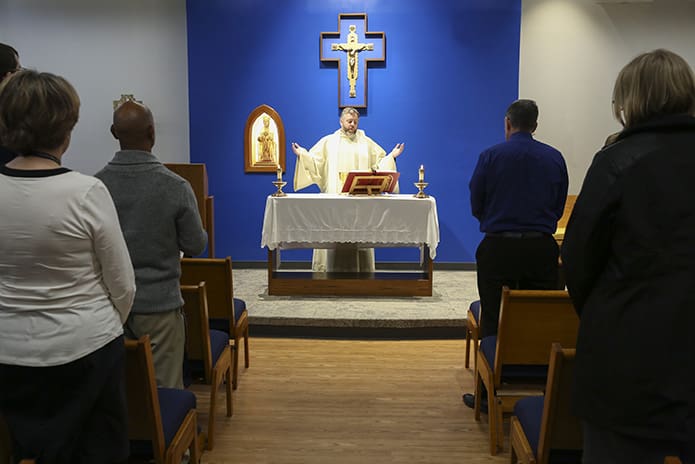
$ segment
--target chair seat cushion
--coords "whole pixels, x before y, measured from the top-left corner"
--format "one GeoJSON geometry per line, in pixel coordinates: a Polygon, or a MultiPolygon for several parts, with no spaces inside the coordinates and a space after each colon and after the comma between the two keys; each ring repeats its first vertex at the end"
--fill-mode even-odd
{"type": "MultiPolygon", "coordinates": [[[[543,381],[547,378],[548,370],[548,365],[504,365],[502,371],[502,381],[519,381],[526,379],[532,382],[539,382],[543,381]]],[[[490,366],[494,368],[494,364],[496,353],[496,336],[490,336],[482,338],[479,350],[485,357],[490,366]]]]}
{"type": "MultiPolygon", "coordinates": [[[[544,396],[531,397],[523,398],[516,402],[514,409],[514,414],[518,419],[536,459],[539,459],[539,449],[541,428],[544,405],[544,396]]],[[[548,464],[581,464],[582,460],[582,450],[564,449],[550,449],[548,464]]]]}
{"type": "Polygon", "coordinates": [[[518,419],[535,457],[538,458],[538,448],[544,403],[544,396],[531,397],[523,398],[516,402],[514,409],[514,414],[518,419]]]}
{"type": "MultiPolygon", "coordinates": [[[[212,364],[214,366],[221,355],[225,347],[229,345],[229,336],[227,332],[218,330],[210,329],[210,337],[212,364]]],[[[183,373],[184,371],[184,386],[188,387],[194,380],[204,378],[205,376],[204,360],[185,359],[183,373]]]]}
{"type": "Polygon", "coordinates": [[[215,330],[210,330],[210,339],[212,359],[213,365],[216,364],[226,346],[229,346],[229,336],[226,332],[215,330]]]}
{"type": "Polygon", "coordinates": [[[247,310],[245,301],[241,299],[237,298],[233,298],[234,304],[234,308],[235,320],[238,321],[242,317],[243,313],[247,310]]]}
{"type": "Polygon", "coordinates": [[[476,300],[471,303],[469,307],[469,310],[473,315],[476,322],[480,323],[480,311],[481,309],[480,300],[476,300]]]}
{"type": "MultiPolygon", "coordinates": [[[[225,332],[229,335],[229,320],[226,318],[211,318],[209,321],[210,329],[218,330],[225,332]]],[[[238,321],[246,310],[246,304],[244,300],[236,298],[234,298],[234,310],[235,320],[238,321]]]]}
{"type": "MultiPolygon", "coordinates": [[[[186,390],[158,387],[157,389],[159,398],[160,410],[165,442],[165,447],[168,447],[176,434],[189,411],[196,408],[196,396],[190,391],[186,390]]],[[[152,457],[153,453],[151,441],[141,440],[130,440],[131,456],[136,457],[152,457]]]]}

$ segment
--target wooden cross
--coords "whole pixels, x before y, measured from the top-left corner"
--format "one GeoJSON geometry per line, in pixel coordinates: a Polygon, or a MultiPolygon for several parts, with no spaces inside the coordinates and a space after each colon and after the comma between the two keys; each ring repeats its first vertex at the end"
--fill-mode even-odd
{"type": "Polygon", "coordinates": [[[360,68],[375,62],[385,63],[385,34],[381,32],[367,32],[367,15],[364,13],[338,14],[338,32],[321,32],[321,62],[337,63],[339,71],[338,88],[339,108],[350,106],[360,108],[366,108],[367,75],[365,71],[361,77],[359,72],[360,68]],[[345,78],[349,84],[347,92],[341,85],[345,78]],[[346,67],[346,72],[344,75],[341,69],[344,63],[346,67]],[[370,39],[369,42],[360,40],[360,36],[370,39]],[[344,41],[339,40],[344,37],[344,41]]]}

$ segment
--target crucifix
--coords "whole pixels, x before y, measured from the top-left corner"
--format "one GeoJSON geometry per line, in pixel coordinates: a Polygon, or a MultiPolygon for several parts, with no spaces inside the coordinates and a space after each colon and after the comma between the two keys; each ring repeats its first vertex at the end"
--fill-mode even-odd
{"type": "Polygon", "coordinates": [[[321,62],[326,63],[337,64],[339,73],[338,80],[338,97],[340,109],[349,106],[360,108],[366,108],[367,73],[367,66],[377,62],[385,63],[385,33],[367,31],[367,13],[354,13],[352,14],[338,14],[338,32],[322,32],[320,44],[321,62]],[[346,86],[341,85],[346,81],[350,84],[346,86]],[[342,70],[343,66],[347,67],[344,74],[342,70]]]}
{"type": "Polygon", "coordinates": [[[142,104],[142,101],[135,99],[134,95],[132,94],[121,94],[121,96],[119,100],[114,100],[113,103],[113,109],[115,110],[122,104],[128,101],[134,101],[134,102],[142,104]]]}
{"type": "Polygon", "coordinates": [[[356,31],[356,25],[352,24],[349,27],[349,31],[346,43],[335,43],[331,44],[331,50],[336,50],[345,51],[348,57],[347,76],[350,86],[349,97],[354,98],[356,97],[356,84],[358,76],[358,58],[359,52],[366,50],[374,50],[374,43],[359,43],[356,31]]]}

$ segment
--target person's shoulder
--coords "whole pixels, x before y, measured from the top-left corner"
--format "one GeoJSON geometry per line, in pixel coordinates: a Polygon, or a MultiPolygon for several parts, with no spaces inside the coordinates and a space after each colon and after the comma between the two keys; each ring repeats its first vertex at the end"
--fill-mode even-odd
{"type": "Polygon", "coordinates": [[[64,179],[72,185],[77,186],[86,186],[90,187],[96,184],[99,184],[103,185],[102,181],[94,175],[94,176],[81,173],[81,172],[70,170],[64,174],[64,179]]]}
{"type": "Polygon", "coordinates": [[[98,177],[81,173],[76,171],[70,171],[61,176],[62,180],[72,191],[76,195],[80,197],[98,195],[101,193],[109,191],[104,182],[98,177]]]}
{"type": "Polygon", "coordinates": [[[103,167],[98,171],[94,174],[94,177],[99,178],[97,179],[103,180],[103,178],[107,176],[108,170],[108,163],[107,165],[103,167]]]}
{"type": "Polygon", "coordinates": [[[340,129],[339,129],[335,131],[322,137],[319,140],[319,142],[324,142],[335,138],[339,138],[341,134],[341,133],[340,129]]]}
{"type": "Polygon", "coordinates": [[[551,156],[555,158],[565,160],[560,150],[552,145],[542,141],[536,140],[538,139],[533,139],[533,141],[541,152],[545,155],[551,156]]]}
{"type": "Polygon", "coordinates": [[[159,164],[154,170],[155,175],[158,176],[161,181],[163,188],[167,189],[176,189],[185,190],[192,189],[188,180],[168,168],[163,164],[159,164]]]}
{"type": "Polygon", "coordinates": [[[510,150],[511,146],[508,141],[503,141],[490,146],[489,146],[481,151],[480,156],[482,158],[488,158],[493,157],[498,154],[504,153],[505,151],[510,150]]]}

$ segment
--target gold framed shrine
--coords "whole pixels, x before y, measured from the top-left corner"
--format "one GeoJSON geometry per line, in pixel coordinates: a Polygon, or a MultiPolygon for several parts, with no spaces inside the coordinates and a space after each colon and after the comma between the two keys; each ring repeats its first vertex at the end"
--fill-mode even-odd
{"type": "Polygon", "coordinates": [[[244,134],[245,172],[269,172],[276,173],[279,165],[284,172],[286,163],[285,157],[286,147],[284,126],[278,113],[270,106],[263,104],[254,109],[247,119],[244,134]]]}

